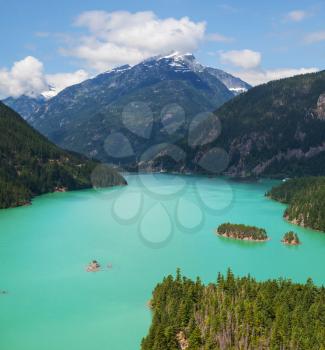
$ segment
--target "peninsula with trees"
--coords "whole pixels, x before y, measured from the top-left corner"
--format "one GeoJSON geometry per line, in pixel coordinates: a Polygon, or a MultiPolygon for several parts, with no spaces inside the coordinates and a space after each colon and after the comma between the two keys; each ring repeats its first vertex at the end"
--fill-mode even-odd
{"type": "Polygon", "coordinates": [[[320,176],[318,177],[306,177],[290,179],[277,186],[273,187],[270,191],[266,193],[267,197],[288,205],[288,206],[284,213],[285,219],[294,224],[325,232],[325,176],[320,176]]]}

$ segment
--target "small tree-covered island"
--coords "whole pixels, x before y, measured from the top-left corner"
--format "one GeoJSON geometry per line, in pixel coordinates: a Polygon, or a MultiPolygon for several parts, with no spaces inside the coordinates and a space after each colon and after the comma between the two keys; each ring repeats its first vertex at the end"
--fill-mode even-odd
{"type": "Polygon", "coordinates": [[[260,282],[251,277],[237,277],[229,270],[226,276],[219,274],[216,282],[205,286],[198,278],[195,282],[182,276],[178,270],[176,278],[169,276],[154,289],[151,305],[153,315],[152,322],[148,335],[142,342],[142,350],[233,350],[237,349],[308,350],[318,350],[325,349],[325,287],[316,287],[310,279],[304,284],[298,284],[283,279],[260,282]]]}
{"type": "Polygon", "coordinates": [[[224,223],[218,226],[216,233],[220,236],[240,240],[244,240],[257,242],[261,242],[269,240],[265,229],[260,228],[253,226],[249,226],[241,224],[224,223]]]}
{"type": "Polygon", "coordinates": [[[288,231],[290,232],[285,233],[281,242],[287,245],[300,245],[301,243],[299,238],[297,234],[292,231],[288,231]]]}

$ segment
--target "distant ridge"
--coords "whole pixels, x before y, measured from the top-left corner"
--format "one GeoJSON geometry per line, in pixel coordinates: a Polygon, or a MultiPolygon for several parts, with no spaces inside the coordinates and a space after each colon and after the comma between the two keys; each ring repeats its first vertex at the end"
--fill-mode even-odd
{"type": "Polygon", "coordinates": [[[31,101],[29,110],[25,97],[5,100],[4,102],[23,115],[28,122],[52,141],[65,148],[105,161],[112,161],[123,164],[133,162],[146,150],[154,144],[161,142],[173,142],[179,138],[178,134],[169,135],[162,130],[161,119],[161,113],[169,106],[178,106],[178,111],[183,110],[185,121],[185,128],[197,113],[212,111],[241,92],[248,90],[250,86],[238,78],[220,70],[201,65],[192,54],[183,54],[174,52],[168,55],[149,58],[132,67],[127,65],[113,69],[81,83],[67,88],[47,101],[31,101]],[[134,158],[113,160],[105,149],[105,141],[112,132],[120,132],[129,139],[133,146],[134,158]],[[152,113],[153,122],[152,133],[145,140],[130,131],[135,128],[143,129],[147,123],[140,115],[128,121],[128,126],[122,120],[123,111],[133,102],[140,102],[144,108],[152,113]]]}

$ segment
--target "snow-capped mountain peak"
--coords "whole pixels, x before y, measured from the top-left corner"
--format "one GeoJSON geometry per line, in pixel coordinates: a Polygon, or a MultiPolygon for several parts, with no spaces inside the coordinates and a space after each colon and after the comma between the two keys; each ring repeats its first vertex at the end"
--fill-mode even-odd
{"type": "MultiPolygon", "coordinates": [[[[166,102],[170,96],[164,96],[163,91],[152,85],[160,83],[163,87],[166,81],[177,90],[177,94],[180,94],[180,103],[186,106],[191,104],[193,100],[187,100],[187,93],[189,86],[195,90],[197,94],[196,105],[203,105],[205,109],[213,110],[232,97],[248,90],[250,86],[240,79],[224,71],[201,64],[193,54],[174,51],[168,54],[151,57],[133,66],[127,65],[117,67],[75,85],[64,89],[49,85],[46,91],[42,92],[41,96],[37,96],[31,99],[27,99],[23,96],[16,98],[8,98],[5,102],[29,120],[39,114],[38,123],[42,122],[43,114],[49,119],[53,115],[60,114],[63,109],[62,105],[68,101],[66,108],[70,110],[77,106],[82,105],[96,96],[95,105],[102,99],[105,107],[118,96],[139,91],[139,100],[143,99],[142,90],[145,86],[152,90],[151,97],[154,101],[160,92],[166,102]],[[183,86],[178,86],[179,82],[183,82],[183,86]],[[204,94],[210,94],[208,99],[204,94]],[[208,106],[204,105],[208,102],[208,106]]],[[[168,91],[172,94],[172,88],[168,87],[168,91]]]]}
{"type": "Polygon", "coordinates": [[[60,90],[59,90],[52,86],[50,86],[49,85],[48,90],[42,92],[41,95],[42,96],[47,100],[55,96],[59,93],[60,90]]]}
{"type": "Polygon", "coordinates": [[[158,58],[158,60],[165,59],[181,60],[185,60],[189,58],[191,58],[195,59],[192,53],[182,53],[178,51],[173,51],[169,54],[164,56],[162,55],[157,56],[158,58]]]}
{"type": "Polygon", "coordinates": [[[152,57],[142,62],[146,65],[168,64],[171,68],[177,72],[192,72],[200,74],[204,74],[204,73],[212,75],[222,82],[235,96],[239,94],[247,91],[251,86],[237,77],[235,77],[228,73],[219,69],[214,68],[203,65],[198,61],[192,53],[183,53],[176,51],[174,51],[166,55],[161,55],[152,57]]]}
{"type": "Polygon", "coordinates": [[[103,74],[118,73],[123,72],[132,68],[133,67],[128,64],[124,64],[126,65],[119,66],[112,69],[106,71],[101,74],[103,74]]]}

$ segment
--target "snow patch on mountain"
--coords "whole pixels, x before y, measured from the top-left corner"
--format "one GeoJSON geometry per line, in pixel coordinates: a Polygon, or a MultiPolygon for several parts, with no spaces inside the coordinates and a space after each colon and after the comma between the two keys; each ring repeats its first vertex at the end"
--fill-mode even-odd
{"type": "Polygon", "coordinates": [[[198,62],[194,55],[191,53],[183,53],[176,51],[164,56],[162,55],[157,56],[147,59],[146,62],[153,64],[157,63],[158,64],[162,61],[167,63],[177,71],[189,72],[192,71],[196,73],[208,73],[214,76],[219,80],[235,95],[246,92],[251,86],[239,78],[235,77],[228,73],[219,69],[214,68],[205,66],[198,62]]]}

